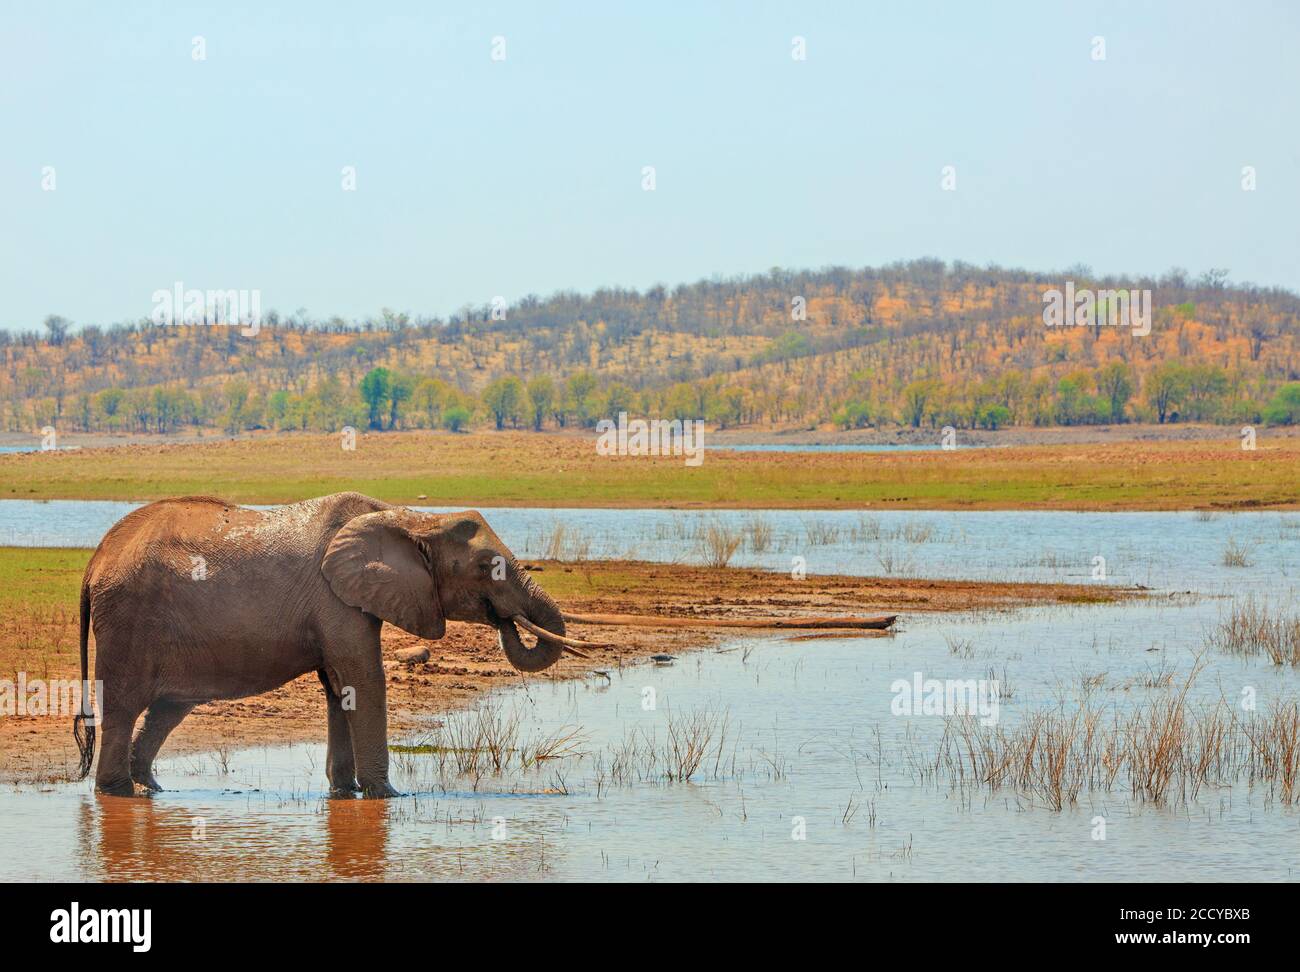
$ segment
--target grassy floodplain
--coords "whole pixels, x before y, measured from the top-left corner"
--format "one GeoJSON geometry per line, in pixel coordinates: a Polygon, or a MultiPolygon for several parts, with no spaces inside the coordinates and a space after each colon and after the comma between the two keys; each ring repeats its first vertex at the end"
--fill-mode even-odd
{"type": "Polygon", "coordinates": [[[24,671],[33,677],[47,677],[75,672],[78,664],[78,610],[81,579],[93,551],[86,549],[0,547],[0,678],[15,678],[18,671],[24,671]]]}
{"type": "Polygon", "coordinates": [[[1042,445],[909,453],[750,453],[707,450],[702,466],[688,468],[680,457],[598,457],[592,439],[575,436],[512,432],[462,434],[415,431],[358,436],[355,451],[343,451],[338,435],[291,434],[183,445],[143,445],[0,456],[0,498],[145,500],[188,494],[208,494],[243,503],[279,503],[351,489],[396,503],[437,505],[579,507],[783,508],[1158,510],[1300,507],[1300,439],[1260,437],[1256,451],[1244,451],[1236,438],[1206,441],[1122,441],[1104,444],[1042,445]]]}

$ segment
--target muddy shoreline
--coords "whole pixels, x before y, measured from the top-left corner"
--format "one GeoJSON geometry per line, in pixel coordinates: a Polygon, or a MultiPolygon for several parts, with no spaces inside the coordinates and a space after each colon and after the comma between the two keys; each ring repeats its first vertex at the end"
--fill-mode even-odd
{"type": "MultiPolygon", "coordinates": [[[[795,582],[788,575],[753,569],[695,567],[630,561],[598,561],[579,563],[531,562],[539,580],[573,613],[632,613],[723,618],[899,613],[898,626],[906,626],[910,614],[1005,611],[1028,605],[1105,603],[1141,596],[1141,592],[1125,588],[1072,585],[858,577],[820,574],[795,582]]],[[[387,624],[383,627],[382,648],[387,677],[390,744],[429,725],[438,715],[470,706],[490,691],[524,679],[506,661],[491,629],[452,622],[440,642],[425,642],[387,624]],[[428,661],[414,664],[399,660],[397,653],[424,646],[431,652],[428,661]]],[[[315,673],[309,673],[272,692],[249,698],[209,703],[196,709],[167,741],[160,758],[300,742],[325,741],[325,704],[315,673]]],[[[826,633],[742,631],[704,628],[618,628],[575,625],[569,630],[578,639],[614,642],[585,660],[569,656],[533,680],[578,679],[646,661],[654,653],[678,654],[717,647],[723,641],[770,639],[808,641],[810,651],[826,633]]],[[[66,782],[77,763],[70,718],[23,716],[0,716],[0,784],[40,784],[66,782]]],[[[80,677],[74,666],[40,673],[45,679],[80,677]]],[[[868,651],[873,638],[890,636],[883,632],[857,631],[868,651]]]]}
{"type": "MultiPolygon", "coordinates": [[[[1052,426],[1048,427],[1018,426],[995,430],[956,429],[956,442],[959,446],[1000,447],[1050,445],[1103,445],[1124,442],[1142,443],[1163,442],[1205,442],[1235,438],[1239,432],[1239,426],[1200,424],[1156,424],[1127,423],[1110,425],[1052,426]]],[[[789,447],[938,446],[942,430],[926,427],[886,426],[856,430],[816,428],[742,428],[714,431],[708,436],[708,446],[719,449],[729,446],[778,445],[789,447]]],[[[1282,426],[1268,428],[1269,438],[1300,438],[1300,427],[1282,426]]]]}
{"type": "MultiPolygon", "coordinates": [[[[1047,427],[1017,426],[997,430],[957,429],[958,443],[982,447],[1007,446],[1111,444],[1117,442],[1199,442],[1237,438],[1239,426],[1190,423],[1163,424],[1128,423],[1111,425],[1054,426],[1047,427]]],[[[939,443],[940,429],[927,427],[887,426],[848,430],[827,426],[779,425],[707,430],[707,447],[777,445],[790,447],[861,446],[933,446],[939,443]]],[[[216,429],[203,428],[167,434],[152,433],[60,432],[58,441],[61,448],[108,449],[136,446],[210,445],[223,442],[290,441],[316,433],[257,430],[233,435],[216,429]]],[[[596,432],[588,429],[566,429],[529,433],[545,439],[596,441],[596,432]]],[[[38,433],[0,432],[0,447],[40,447],[42,439],[38,433]]],[[[1269,438],[1300,438],[1300,426],[1269,427],[1269,438]]],[[[454,433],[432,432],[436,436],[453,437],[454,433]]]]}

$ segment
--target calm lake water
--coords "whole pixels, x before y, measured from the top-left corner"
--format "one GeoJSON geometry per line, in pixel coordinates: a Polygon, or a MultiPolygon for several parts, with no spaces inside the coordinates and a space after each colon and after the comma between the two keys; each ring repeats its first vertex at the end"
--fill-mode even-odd
{"type": "MultiPolygon", "coordinates": [[[[704,563],[704,537],[713,525],[745,537],[731,563],[789,572],[796,556],[805,559],[807,572],[973,579],[1091,582],[1095,571],[1103,570],[1107,582],[1213,593],[1300,577],[1300,513],[1079,513],[1048,511],[714,511],[482,508],[485,518],[519,558],[535,558],[558,551],[566,559],[630,558],[666,562],[704,563]],[[1250,567],[1223,571],[1222,558],[1229,544],[1247,550],[1250,567]]],[[[114,522],[142,504],[121,502],[0,500],[0,545],[94,547],[114,522]]],[[[462,508],[414,507],[436,513],[462,508]]]]}
{"type": "MultiPolygon", "coordinates": [[[[939,758],[956,725],[950,716],[894,713],[897,679],[998,679],[998,726],[1010,732],[1042,710],[1074,711],[1082,703],[1109,719],[1170,698],[1199,663],[1188,698],[1195,708],[1223,704],[1240,714],[1244,689],[1256,700],[1260,717],[1300,696],[1297,669],[1207,649],[1206,635],[1244,595],[1295,613],[1300,554],[1300,514],[1130,514],[891,512],[881,514],[772,512],[767,549],[743,548],[738,560],[788,571],[791,556],[806,556],[809,570],[881,574],[883,559],[918,576],[1090,581],[1095,557],[1105,557],[1106,583],[1141,583],[1156,589],[1148,602],[1118,606],[1075,605],[960,616],[903,615],[896,635],[795,641],[773,636],[744,637],[665,665],[638,665],[572,682],[531,680],[493,694],[471,713],[429,714],[429,729],[398,741],[425,748],[394,755],[394,784],[410,795],[388,802],[324,800],[324,745],[262,748],[159,761],[157,776],[170,790],[150,800],[96,798],[87,783],[13,788],[0,793],[0,879],[129,880],[954,880],[1295,880],[1300,874],[1300,812],[1270,783],[1233,774],[1157,803],[1137,798],[1124,780],[1084,790],[1060,811],[1037,794],[955,780],[939,758]],[[693,725],[706,751],[689,783],[668,779],[693,725]],[[503,740],[505,767],[498,772],[465,741],[485,735],[503,740]],[[518,762],[541,745],[558,757],[523,769],[518,762]],[[1226,567],[1223,554],[1228,544],[1246,551],[1247,567],[1226,567]]],[[[633,554],[666,561],[696,559],[695,533],[710,522],[741,530],[757,514],[644,511],[495,510],[484,513],[517,554],[536,557],[559,523],[583,534],[590,556],[633,554]]],[[[129,505],[0,502],[0,525],[35,542],[92,543],[129,505]]]]}

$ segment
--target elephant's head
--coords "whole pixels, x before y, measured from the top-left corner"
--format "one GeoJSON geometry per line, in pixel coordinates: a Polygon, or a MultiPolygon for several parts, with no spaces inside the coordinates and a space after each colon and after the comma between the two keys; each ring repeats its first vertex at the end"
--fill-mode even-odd
{"type": "Polygon", "coordinates": [[[538,672],[554,664],[566,649],[565,626],[560,609],[519,564],[478,512],[437,515],[423,514],[403,509],[390,509],[356,516],[337,532],[323,558],[321,569],[334,593],[344,602],[428,640],[443,637],[446,619],[491,625],[498,631],[500,644],[512,666],[522,672],[538,672]],[[539,636],[535,647],[529,648],[521,638],[516,623],[539,636]]]}

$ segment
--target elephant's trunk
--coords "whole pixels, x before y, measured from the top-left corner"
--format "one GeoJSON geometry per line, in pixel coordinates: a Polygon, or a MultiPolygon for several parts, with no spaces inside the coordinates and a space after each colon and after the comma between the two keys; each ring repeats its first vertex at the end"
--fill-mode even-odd
{"type": "MultiPolygon", "coordinates": [[[[508,660],[517,671],[528,673],[542,671],[557,662],[566,648],[563,644],[539,638],[536,645],[530,649],[523,642],[513,621],[508,618],[501,618],[498,627],[500,644],[508,660]]],[[[526,595],[525,617],[539,627],[559,636],[565,636],[566,629],[561,610],[551,597],[524,571],[516,566],[520,584],[526,595]]]]}

